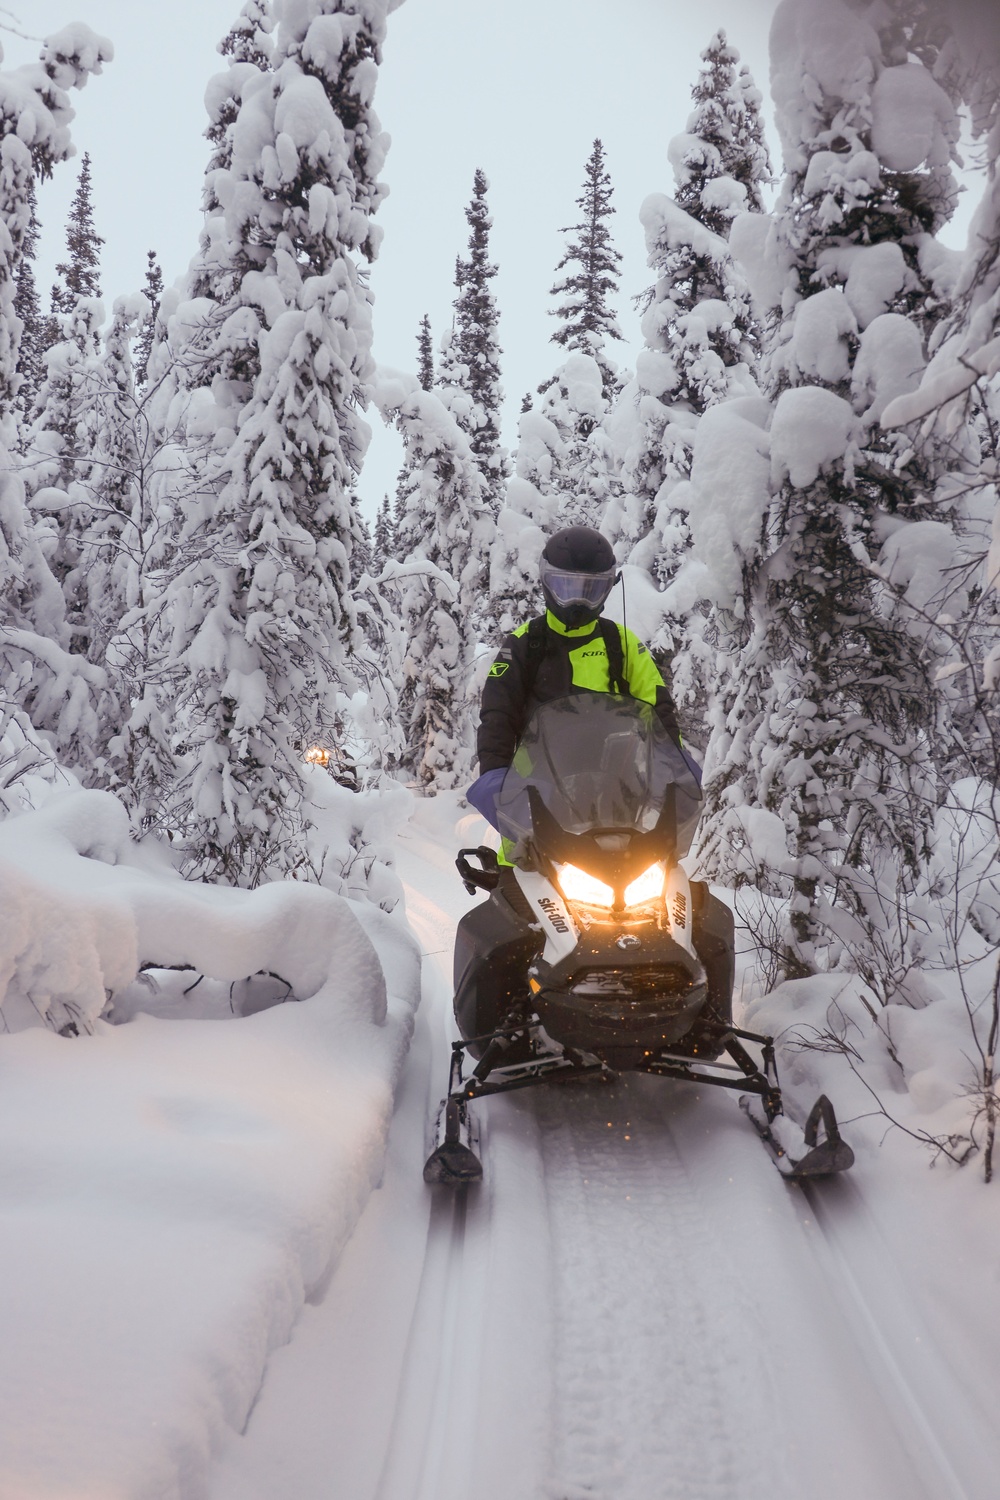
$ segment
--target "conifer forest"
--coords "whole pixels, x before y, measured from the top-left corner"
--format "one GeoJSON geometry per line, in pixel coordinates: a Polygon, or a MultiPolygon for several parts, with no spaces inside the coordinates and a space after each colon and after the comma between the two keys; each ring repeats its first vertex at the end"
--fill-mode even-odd
{"type": "MultiPolygon", "coordinates": [[[[674,695],[685,744],[703,767],[703,812],[689,866],[736,912],[741,1015],[778,1039],[781,1068],[870,1129],[872,1158],[888,1134],[928,1200],[946,1174],[984,1196],[994,1169],[1000,1018],[1000,21],[981,0],[779,0],[770,22],[770,79],[754,77],[707,7],[704,46],[672,122],[668,162],[651,156],[645,201],[622,201],[597,102],[577,188],[550,204],[564,250],[545,278],[551,368],[528,394],[507,390],[487,159],[468,184],[465,237],[439,251],[455,268],[451,324],[413,327],[411,371],[383,367],[371,281],[393,156],[378,117],[378,72],[401,0],[244,0],[208,84],[201,234],[179,279],[151,247],[142,287],[106,285],[90,157],[73,144],[75,93],[113,64],[112,44],[80,22],[46,38],[36,63],[0,69],[0,1133],[6,1044],[43,1089],[49,1058],[89,1057],[86,1046],[153,1046],[152,1016],[251,1017],[267,984],[301,1001],[325,996],[340,1019],[295,1041],[308,1009],[264,1000],[272,1045],[288,1048],[288,1094],[311,1100],[307,1071],[323,1055],[371,1128],[347,1139],[315,1103],[311,1128],[340,1142],[314,1169],[339,1205],[300,1284],[307,1290],[351,1232],[379,1166],[419,993],[411,927],[425,956],[444,951],[407,884],[406,828],[447,830],[447,856],[485,836],[463,794],[475,777],[479,697],[501,638],[540,611],[539,558],[547,537],[567,525],[599,529],[622,572],[607,609],[643,639],[674,695]],[[76,183],[54,286],[40,285],[38,188],[57,172],[76,183]],[[364,475],[373,426],[386,426],[402,446],[394,494],[373,495],[364,475]],[[640,219],[649,263],[644,286],[624,283],[618,225],[640,219]],[[964,251],[941,239],[958,205],[958,172],[977,199],[964,251]],[[618,313],[631,301],[641,312],[641,345],[628,343],[618,313]]],[[[633,1496],[627,1483],[594,1478],[559,1437],[549,1495],[633,1496]]],[[[208,1496],[203,1479],[156,1484],[124,1462],[116,1498],[208,1496]]],[[[239,1430],[261,1375],[253,1363],[218,1425],[239,1430]]],[[[49,1476],[12,1497],[67,1494],[26,1446],[23,1472],[49,1476]]],[[[275,1292],[261,1351],[288,1338],[275,1292]]],[[[258,1496],[235,1479],[212,1500],[258,1496]]],[[[68,1477],[104,1473],[91,1453],[68,1477]]]]}

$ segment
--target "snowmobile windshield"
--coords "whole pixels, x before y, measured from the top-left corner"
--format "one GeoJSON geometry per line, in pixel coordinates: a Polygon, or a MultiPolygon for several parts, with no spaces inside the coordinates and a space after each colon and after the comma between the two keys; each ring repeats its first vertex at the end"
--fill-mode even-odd
{"type": "Polygon", "coordinates": [[[530,787],[565,834],[580,835],[593,832],[650,833],[662,826],[665,812],[676,825],[675,855],[680,858],[688,851],[701,808],[701,790],[681,751],[664,730],[651,704],[605,693],[581,693],[541,705],[529,721],[496,801],[500,833],[516,845],[534,837],[530,787]]]}

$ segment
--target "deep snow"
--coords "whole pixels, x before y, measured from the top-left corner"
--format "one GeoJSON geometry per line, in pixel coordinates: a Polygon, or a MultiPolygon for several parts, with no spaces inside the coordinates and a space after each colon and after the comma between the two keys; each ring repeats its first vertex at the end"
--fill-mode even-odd
{"type": "MultiPolygon", "coordinates": [[[[992,1413],[994,1331],[1000,1306],[995,1270],[995,1191],[943,1161],[931,1172],[926,1155],[879,1119],[849,1119],[865,1092],[836,1059],[784,1050],[790,1105],[800,1110],[822,1082],[834,1091],[858,1160],[849,1177],[805,1190],[783,1183],[731,1099],[653,1078],[511,1096],[478,1108],[486,1182],[464,1199],[426,1189],[419,1175],[445,1076],[451,1031],[449,977],[454,921],[471,904],[452,868],[457,845],[481,841],[485,826],[447,794],[421,802],[396,840],[409,920],[424,954],[423,1003],[404,1067],[416,986],[415,949],[400,920],[353,902],[387,976],[388,1020],[381,1025],[338,998],[336,973],[314,998],[235,1016],[226,985],[160,972],[151,988],[132,985],[93,1035],[66,1039],[38,1027],[0,1038],[0,1256],[4,1338],[0,1356],[1,1500],[456,1500],[473,1486],[480,1500],[844,1500],[979,1500],[993,1492],[1000,1448],[992,1413]]],[[[814,1023],[832,1001],[822,990],[760,996],[746,967],[740,985],[748,1019],[780,1030],[814,1023]]],[[[248,987],[232,991],[237,1011],[278,995],[248,987]]],[[[912,1127],[922,1118],[901,1095],[890,1101],[912,1127]]]]}
{"type": "Polygon", "coordinates": [[[304,1299],[320,1292],[380,1173],[394,1093],[419,993],[419,955],[404,925],[372,905],[286,882],[249,893],[184,883],[168,868],[149,868],[118,839],[120,806],[102,793],[72,793],[3,824],[0,861],[4,897],[0,939],[6,1035],[0,1037],[0,1491],[1,1500],[192,1500],[207,1493],[210,1463],[226,1432],[241,1431],[256,1399],[269,1352],[290,1336],[304,1299]],[[134,977],[142,957],[198,968],[134,977]],[[38,1024],[54,1008],[83,1034],[63,1036],[38,1024]],[[259,968],[285,973],[295,999],[257,1010],[288,993],[288,983],[244,978],[259,968]],[[111,1021],[94,1017],[112,989],[111,1021]]]}
{"type": "Polygon", "coordinates": [[[704,1097],[687,1087],[650,1079],[623,1080],[617,1087],[515,1094],[479,1109],[486,1181],[464,1201],[425,1190],[419,1176],[430,1122],[444,1086],[450,1025],[450,949],[455,920],[470,904],[451,868],[458,843],[478,843],[485,825],[467,816],[456,834],[452,797],[422,803],[398,844],[410,918],[425,953],[424,1001],[390,1136],[385,1177],[337,1266],[325,1299],[306,1309],[292,1343],[278,1351],[246,1434],[232,1442],[217,1471],[212,1500],[329,1500],[456,1500],[473,1489],[480,1500],[738,1500],[844,1500],[977,1500],[993,1492],[1000,1447],[991,1415],[991,1347],[997,1311],[993,1197],[969,1171],[929,1170],[926,1157],[875,1121],[848,1126],[859,1160],[850,1178],[803,1192],[782,1182],[730,1098],[704,1097]]]}

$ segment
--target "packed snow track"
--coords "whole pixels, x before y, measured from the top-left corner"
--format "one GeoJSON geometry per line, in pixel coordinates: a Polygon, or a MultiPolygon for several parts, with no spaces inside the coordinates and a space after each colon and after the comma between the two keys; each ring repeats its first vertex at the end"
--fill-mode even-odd
{"type": "Polygon", "coordinates": [[[865,1161],[846,1179],[801,1188],[783,1183],[732,1098],[649,1077],[547,1088],[490,1099],[477,1106],[485,1181],[457,1192],[424,1187],[420,1171],[445,1083],[451,1034],[449,974],[453,925],[469,903],[453,873],[454,831],[409,827],[399,853],[409,913],[426,955],[425,998],[393,1126],[385,1175],[322,1297],[309,1308],[291,1344],[274,1356],[245,1436],[220,1464],[212,1500],[556,1500],[978,1500],[994,1492],[998,1442],[932,1334],[866,1203],[865,1161]]]}

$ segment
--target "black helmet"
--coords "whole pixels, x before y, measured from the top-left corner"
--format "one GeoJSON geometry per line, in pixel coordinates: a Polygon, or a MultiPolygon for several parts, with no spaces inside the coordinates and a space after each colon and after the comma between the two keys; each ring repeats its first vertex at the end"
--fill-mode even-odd
{"type": "Polygon", "coordinates": [[[540,577],[547,609],[567,628],[573,629],[596,621],[618,576],[613,550],[606,538],[592,528],[576,526],[556,532],[547,542],[541,554],[540,577]]]}

